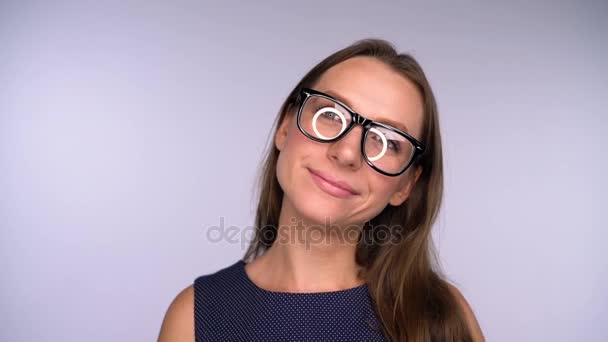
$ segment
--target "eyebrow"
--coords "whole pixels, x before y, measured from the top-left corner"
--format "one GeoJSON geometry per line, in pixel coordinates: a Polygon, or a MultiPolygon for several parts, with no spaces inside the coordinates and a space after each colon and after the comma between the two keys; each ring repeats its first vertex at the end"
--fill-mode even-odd
{"type": "MultiPolygon", "coordinates": [[[[408,130],[407,126],[399,122],[390,119],[384,118],[380,118],[376,120],[371,120],[377,122],[378,122],[392,126],[401,130],[406,133],[411,134],[409,128],[408,130]]],[[[352,108],[352,106],[346,98],[336,92],[332,90],[324,90],[323,92],[339,100],[343,103],[347,105],[350,109],[354,111],[352,108]]]]}

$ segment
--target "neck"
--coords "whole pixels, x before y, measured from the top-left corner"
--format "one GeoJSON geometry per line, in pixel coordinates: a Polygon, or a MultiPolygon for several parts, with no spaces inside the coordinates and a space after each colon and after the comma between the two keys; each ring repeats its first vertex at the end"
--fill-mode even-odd
{"type": "MultiPolygon", "coordinates": [[[[282,210],[279,221],[278,234],[274,244],[261,256],[256,259],[258,283],[263,287],[270,290],[289,292],[317,292],[334,291],[352,288],[363,284],[364,280],[358,277],[359,266],[355,262],[355,253],[360,230],[353,226],[349,226],[350,231],[346,231],[342,227],[335,225],[327,228],[328,223],[316,224],[310,223],[288,210],[282,210]]],[[[251,276],[256,277],[255,270],[251,276]]]]}

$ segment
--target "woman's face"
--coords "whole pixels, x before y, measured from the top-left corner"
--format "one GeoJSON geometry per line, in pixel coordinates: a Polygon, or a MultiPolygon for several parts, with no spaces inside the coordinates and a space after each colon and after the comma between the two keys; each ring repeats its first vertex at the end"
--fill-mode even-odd
{"type": "MultiPolygon", "coordinates": [[[[361,154],[361,137],[364,127],[357,125],[339,141],[332,143],[315,142],[301,133],[297,126],[297,117],[292,113],[286,116],[276,133],[275,144],[280,152],[277,164],[277,177],[284,194],[282,210],[288,215],[303,219],[308,223],[361,224],[376,216],[389,204],[397,206],[406,200],[421,170],[410,168],[398,177],[384,176],[367,165],[361,154]],[[336,188],[335,183],[340,183],[336,188]]],[[[313,88],[339,99],[355,111],[367,118],[403,128],[420,141],[423,122],[423,108],[421,96],[413,83],[378,60],[370,57],[354,57],[336,65],[325,72],[313,88]]]]}

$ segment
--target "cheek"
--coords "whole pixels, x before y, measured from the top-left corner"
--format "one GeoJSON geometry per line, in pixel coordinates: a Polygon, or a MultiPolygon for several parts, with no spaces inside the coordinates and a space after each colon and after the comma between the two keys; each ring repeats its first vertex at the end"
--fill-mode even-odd
{"type": "Polygon", "coordinates": [[[374,198],[374,200],[380,203],[388,202],[391,196],[396,190],[399,184],[399,178],[387,177],[380,174],[372,170],[368,175],[370,196],[374,198]]]}
{"type": "Polygon", "coordinates": [[[295,119],[291,123],[286,138],[285,146],[281,153],[283,158],[290,164],[293,162],[303,162],[310,155],[317,155],[323,152],[327,147],[325,144],[314,142],[301,133],[297,126],[295,119]]]}
{"type": "Polygon", "coordinates": [[[294,117],[291,121],[287,136],[287,148],[295,152],[299,150],[306,149],[307,145],[314,145],[314,142],[308,138],[301,132],[297,126],[296,118],[294,117]]]}
{"type": "Polygon", "coordinates": [[[306,164],[309,155],[315,153],[315,143],[306,137],[300,132],[295,123],[290,126],[286,139],[284,147],[279,154],[276,167],[277,179],[283,191],[288,192],[293,185],[293,179],[298,177],[301,170],[306,164]]]}

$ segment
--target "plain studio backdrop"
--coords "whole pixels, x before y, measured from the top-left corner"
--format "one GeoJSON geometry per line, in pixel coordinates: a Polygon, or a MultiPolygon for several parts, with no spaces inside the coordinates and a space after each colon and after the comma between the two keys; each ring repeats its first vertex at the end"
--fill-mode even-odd
{"type": "Polygon", "coordinates": [[[413,54],[423,66],[438,99],[445,155],[445,201],[433,235],[446,273],[471,303],[488,341],[608,341],[608,228],[599,215],[607,188],[606,136],[608,3],[597,1],[426,2],[422,4],[392,1],[252,1],[207,3],[199,1],[18,1],[1,3],[0,13],[0,341],[155,341],[165,311],[175,295],[197,277],[230,265],[243,255],[252,231],[255,177],[273,120],[284,97],[305,72],[325,56],[361,38],[376,37],[393,41],[399,50],[413,54]],[[212,227],[237,227],[237,235],[217,241],[212,227]]]}

